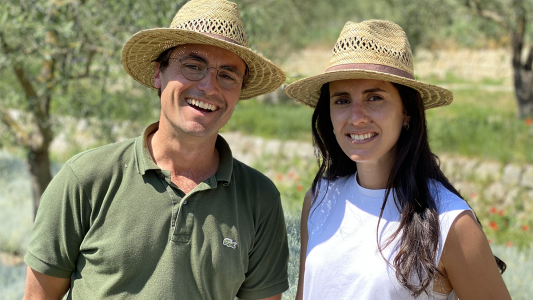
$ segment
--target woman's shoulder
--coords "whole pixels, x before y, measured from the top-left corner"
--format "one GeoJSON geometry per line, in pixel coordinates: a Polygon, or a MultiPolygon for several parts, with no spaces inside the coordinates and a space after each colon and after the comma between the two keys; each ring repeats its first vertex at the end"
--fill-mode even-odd
{"type": "Polygon", "coordinates": [[[471,210],[471,209],[467,202],[458,195],[454,193],[444,186],[441,182],[435,180],[431,180],[428,182],[430,191],[436,202],[438,208],[439,214],[451,211],[460,210],[471,210]]]}

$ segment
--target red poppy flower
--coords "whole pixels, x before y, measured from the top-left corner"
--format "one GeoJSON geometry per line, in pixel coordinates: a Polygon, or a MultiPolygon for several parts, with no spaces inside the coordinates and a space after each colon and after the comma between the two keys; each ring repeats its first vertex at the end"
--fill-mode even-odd
{"type": "Polygon", "coordinates": [[[514,244],[510,241],[506,242],[506,244],[507,247],[512,247],[513,245],[514,244]]]}
{"type": "Polygon", "coordinates": [[[528,231],[529,230],[529,226],[528,225],[524,225],[521,227],[522,231],[528,231]]]}
{"type": "Polygon", "coordinates": [[[301,185],[297,185],[296,188],[297,191],[299,192],[303,190],[303,186],[301,185]]]}
{"type": "Polygon", "coordinates": [[[498,216],[503,216],[504,214],[504,210],[502,210],[504,209],[500,210],[498,214],[500,215],[498,216]]]}
{"type": "Polygon", "coordinates": [[[499,230],[498,229],[498,226],[496,222],[492,221],[489,222],[489,227],[495,231],[499,230]]]}
{"type": "Polygon", "coordinates": [[[276,177],[277,180],[282,180],[283,178],[283,174],[277,174],[276,177]]]}
{"type": "Polygon", "coordinates": [[[530,118],[526,118],[525,121],[526,126],[530,126],[533,122],[533,120],[530,118]]]}
{"type": "Polygon", "coordinates": [[[493,206],[490,210],[490,211],[491,214],[495,214],[497,211],[498,210],[494,207],[493,206]]]}

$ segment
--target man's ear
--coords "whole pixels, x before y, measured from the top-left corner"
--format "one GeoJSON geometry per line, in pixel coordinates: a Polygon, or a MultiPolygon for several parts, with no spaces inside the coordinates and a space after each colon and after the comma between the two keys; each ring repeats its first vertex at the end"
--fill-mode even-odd
{"type": "Polygon", "coordinates": [[[155,66],[156,68],[154,74],[153,80],[155,88],[159,89],[160,87],[161,89],[161,75],[160,64],[159,62],[155,62],[155,66]]]}

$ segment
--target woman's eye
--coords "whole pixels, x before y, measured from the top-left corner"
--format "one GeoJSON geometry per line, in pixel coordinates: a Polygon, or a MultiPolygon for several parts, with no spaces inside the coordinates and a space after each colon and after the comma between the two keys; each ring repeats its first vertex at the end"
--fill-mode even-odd
{"type": "Polygon", "coordinates": [[[377,95],[373,96],[372,96],[368,98],[368,101],[379,101],[384,99],[380,96],[375,96],[377,95]]]}
{"type": "Polygon", "coordinates": [[[336,102],[333,103],[338,104],[345,104],[349,103],[349,100],[344,98],[340,98],[334,101],[336,102]]]}

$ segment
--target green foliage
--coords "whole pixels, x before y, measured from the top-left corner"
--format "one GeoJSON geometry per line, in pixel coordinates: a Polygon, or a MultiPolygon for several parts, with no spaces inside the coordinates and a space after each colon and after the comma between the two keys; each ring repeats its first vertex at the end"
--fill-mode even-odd
{"type": "Polygon", "coordinates": [[[228,123],[224,126],[223,131],[239,131],[247,134],[251,134],[269,138],[284,139],[296,139],[300,140],[311,141],[311,130],[310,121],[313,111],[312,109],[306,106],[291,103],[276,105],[261,103],[256,100],[251,100],[247,101],[240,101],[228,123]]]}
{"type": "Polygon", "coordinates": [[[511,92],[493,92],[485,91],[481,88],[474,87],[470,90],[460,90],[454,91],[454,101],[450,106],[427,110],[427,117],[431,149],[437,153],[445,152],[478,157],[484,159],[491,159],[506,162],[529,163],[533,162],[533,127],[522,120],[515,119],[516,106],[511,92]]]}

